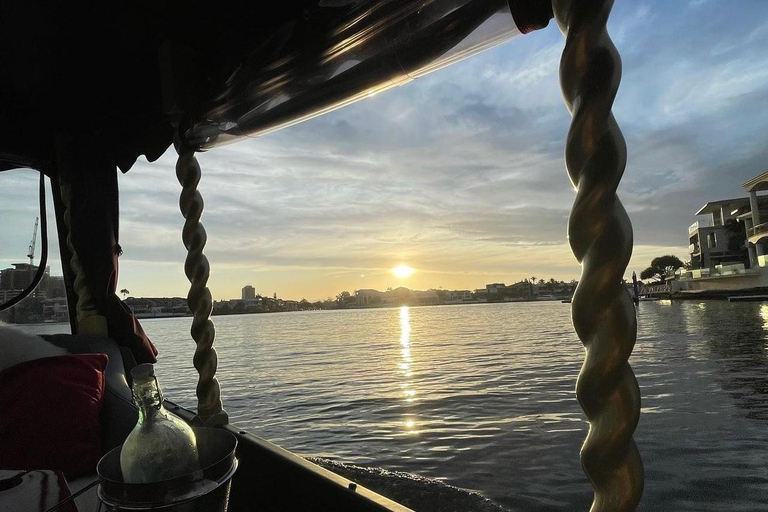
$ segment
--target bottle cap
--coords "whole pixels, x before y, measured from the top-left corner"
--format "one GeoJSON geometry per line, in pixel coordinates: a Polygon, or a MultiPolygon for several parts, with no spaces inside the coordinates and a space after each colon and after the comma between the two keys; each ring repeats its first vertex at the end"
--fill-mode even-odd
{"type": "Polygon", "coordinates": [[[131,376],[134,381],[147,381],[155,379],[154,365],[150,363],[144,363],[138,365],[131,370],[131,376]]]}

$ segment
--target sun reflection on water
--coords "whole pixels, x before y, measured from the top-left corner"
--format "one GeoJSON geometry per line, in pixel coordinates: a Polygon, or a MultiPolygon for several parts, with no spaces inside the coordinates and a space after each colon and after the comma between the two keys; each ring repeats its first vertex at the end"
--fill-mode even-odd
{"type": "Polygon", "coordinates": [[[761,304],[759,312],[760,316],[763,321],[763,330],[768,331],[768,305],[764,304],[761,304]]]}
{"type": "MultiPolygon", "coordinates": [[[[400,369],[403,379],[400,386],[404,397],[404,401],[408,404],[415,402],[416,391],[413,387],[412,376],[412,367],[413,361],[411,353],[410,340],[411,331],[410,320],[410,312],[408,306],[402,306],[400,309],[400,326],[401,334],[400,338],[401,352],[401,360],[398,364],[398,368],[400,369]]],[[[407,434],[413,434],[417,433],[415,429],[416,422],[412,414],[408,414],[404,421],[405,430],[407,434]]]]}

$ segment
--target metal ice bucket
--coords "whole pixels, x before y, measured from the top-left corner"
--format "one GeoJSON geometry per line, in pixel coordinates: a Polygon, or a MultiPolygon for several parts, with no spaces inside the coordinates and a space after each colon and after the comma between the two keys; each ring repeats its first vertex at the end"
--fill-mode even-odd
{"type": "Polygon", "coordinates": [[[222,429],[210,428],[193,428],[197,441],[200,470],[183,476],[168,480],[143,484],[124,484],[120,464],[120,446],[110,451],[102,457],[97,466],[97,470],[100,480],[98,488],[98,498],[108,511],[131,511],[162,510],[166,512],[227,512],[231,479],[237,468],[238,462],[235,456],[237,440],[234,435],[222,429]]]}

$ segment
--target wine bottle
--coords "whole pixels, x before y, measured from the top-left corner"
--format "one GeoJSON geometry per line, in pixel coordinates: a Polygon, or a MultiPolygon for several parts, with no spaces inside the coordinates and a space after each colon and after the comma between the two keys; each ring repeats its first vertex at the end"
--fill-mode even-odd
{"type": "Polygon", "coordinates": [[[124,483],[143,483],[156,482],[175,478],[197,471],[199,467],[196,437],[192,429],[184,421],[170,413],[163,407],[163,396],[155,374],[153,365],[147,363],[136,366],[131,372],[133,380],[133,398],[139,409],[139,418],[137,424],[128,436],[121,450],[120,462],[124,483]]]}

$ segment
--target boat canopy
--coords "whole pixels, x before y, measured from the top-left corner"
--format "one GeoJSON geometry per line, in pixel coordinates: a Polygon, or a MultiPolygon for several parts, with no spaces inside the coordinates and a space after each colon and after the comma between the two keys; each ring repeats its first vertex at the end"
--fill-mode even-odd
{"type": "Polygon", "coordinates": [[[116,167],[126,173],[141,154],[153,162],[174,142],[186,152],[201,151],[248,136],[258,135],[320,114],[417,77],[518,35],[547,25],[553,15],[550,0],[293,0],[266,3],[241,0],[98,3],[56,0],[42,4],[20,0],[0,2],[0,171],[27,166],[51,177],[62,261],[72,263],[63,267],[73,332],[81,332],[90,319],[106,318],[105,330],[119,343],[131,348],[138,362],[152,362],[157,352],[128,307],[115,295],[120,249],[116,167]]]}
{"type": "Polygon", "coordinates": [[[8,0],[0,5],[0,90],[4,102],[0,116],[0,170],[21,167],[41,168],[48,174],[59,172],[55,163],[74,144],[96,150],[126,173],[140,154],[152,162],[167,150],[177,129],[185,144],[199,150],[276,129],[330,110],[411,79],[515,36],[547,25],[553,14],[548,0],[291,0],[269,3],[239,0],[99,3],[56,0],[42,4],[23,0],[8,0]]]}

